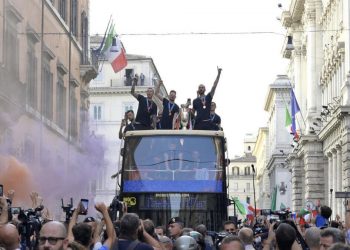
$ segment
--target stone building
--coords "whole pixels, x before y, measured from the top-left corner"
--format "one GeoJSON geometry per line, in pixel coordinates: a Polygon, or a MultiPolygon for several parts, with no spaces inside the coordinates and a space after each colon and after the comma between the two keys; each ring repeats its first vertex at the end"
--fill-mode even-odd
{"type": "MultiPolygon", "coordinates": [[[[91,161],[86,159],[84,153],[87,149],[88,135],[88,84],[97,74],[97,65],[92,63],[89,46],[89,0],[57,0],[53,1],[45,0],[5,0],[0,2],[0,134],[1,156],[13,156],[19,161],[28,166],[37,185],[38,191],[43,190],[44,195],[49,195],[54,199],[64,198],[62,193],[71,196],[76,191],[87,196],[92,193],[88,187],[89,179],[82,180],[74,172],[84,172],[82,165],[88,168],[91,161]],[[76,177],[74,185],[70,187],[69,176],[76,177]],[[72,188],[72,194],[65,193],[64,188],[72,188]],[[75,189],[78,183],[82,184],[80,190],[75,189]],[[41,182],[45,182],[46,187],[40,187],[41,182]],[[65,185],[59,185],[64,179],[65,185]]],[[[84,173],[80,177],[87,177],[84,173]]]]}
{"type": "Polygon", "coordinates": [[[296,98],[302,111],[297,114],[297,118],[300,122],[298,130],[301,136],[297,146],[288,157],[288,163],[292,173],[293,190],[292,195],[292,208],[298,210],[305,205],[305,201],[318,202],[331,206],[335,214],[345,215],[341,200],[335,199],[335,192],[342,191],[349,191],[350,166],[349,161],[350,133],[350,86],[349,82],[350,72],[350,35],[349,31],[350,19],[350,2],[346,0],[291,0],[286,10],[282,12],[281,22],[286,29],[288,38],[283,49],[283,56],[290,60],[287,73],[295,90],[296,98]]]}
{"type": "MultiPolygon", "coordinates": [[[[242,156],[238,156],[233,159],[230,159],[230,163],[228,167],[228,190],[229,198],[237,197],[241,201],[248,203],[254,207],[254,196],[253,181],[253,177],[257,174],[253,172],[252,165],[255,165],[257,159],[252,154],[255,146],[256,138],[253,134],[246,134],[244,140],[244,153],[242,156]]],[[[230,216],[234,216],[234,206],[230,205],[228,211],[230,216]]],[[[256,194],[258,194],[258,189],[256,189],[256,194]]],[[[256,172],[257,171],[255,167],[256,172]]],[[[235,212],[238,213],[238,211],[235,212]]]]}

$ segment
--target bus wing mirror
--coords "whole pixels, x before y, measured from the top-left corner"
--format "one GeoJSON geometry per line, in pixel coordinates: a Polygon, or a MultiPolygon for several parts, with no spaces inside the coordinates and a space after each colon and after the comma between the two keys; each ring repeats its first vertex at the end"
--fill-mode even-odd
{"type": "Polygon", "coordinates": [[[230,162],[230,159],[225,159],[226,163],[226,166],[229,166],[230,162]]]}
{"type": "Polygon", "coordinates": [[[124,154],[124,148],[121,148],[120,151],[120,155],[123,156],[124,154]]]}

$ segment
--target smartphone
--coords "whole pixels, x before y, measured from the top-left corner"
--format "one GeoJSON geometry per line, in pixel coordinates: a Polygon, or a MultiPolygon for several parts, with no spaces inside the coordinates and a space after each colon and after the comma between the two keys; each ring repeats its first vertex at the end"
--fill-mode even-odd
{"type": "Polygon", "coordinates": [[[82,207],[81,205],[81,210],[79,214],[84,215],[86,215],[88,212],[88,206],[89,200],[87,199],[81,199],[81,203],[82,207]]]}
{"type": "Polygon", "coordinates": [[[21,209],[21,207],[11,207],[11,213],[14,214],[19,214],[21,209]]]}
{"type": "Polygon", "coordinates": [[[3,186],[4,185],[0,184],[0,197],[4,196],[3,195],[3,186]]]}

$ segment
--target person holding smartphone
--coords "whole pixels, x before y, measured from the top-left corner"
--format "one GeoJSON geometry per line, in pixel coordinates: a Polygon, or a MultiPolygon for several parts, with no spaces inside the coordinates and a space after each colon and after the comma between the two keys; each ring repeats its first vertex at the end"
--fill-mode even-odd
{"type": "Polygon", "coordinates": [[[137,129],[137,123],[136,125],[135,120],[134,112],[133,110],[129,110],[125,112],[125,114],[124,119],[122,119],[120,128],[119,133],[119,139],[122,139],[127,131],[132,131],[137,129]],[[129,124],[128,122],[129,120],[129,124]],[[123,129],[124,127],[124,131],[123,129]]]}
{"type": "MultiPolygon", "coordinates": [[[[78,206],[74,211],[68,227],[68,238],[69,242],[76,241],[85,246],[87,248],[91,248],[89,247],[96,242],[93,241],[94,235],[91,226],[86,223],[81,223],[77,224],[78,215],[85,212],[82,203],[85,201],[81,201],[78,206]]],[[[102,214],[104,222],[105,222],[107,235],[108,237],[102,246],[97,247],[96,249],[101,250],[106,250],[111,249],[116,237],[112,221],[108,213],[108,209],[104,203],[95,203],[95,209],[102,214]]]]}

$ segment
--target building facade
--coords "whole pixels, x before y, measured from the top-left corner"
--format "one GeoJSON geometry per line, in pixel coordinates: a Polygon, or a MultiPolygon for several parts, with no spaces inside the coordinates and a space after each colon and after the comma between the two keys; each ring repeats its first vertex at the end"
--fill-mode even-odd
{"type": "MultiPolygon", "coordinates": [[[[244,141],[244,154],[233,159],[230,159],[230,163],[228,167],[228,179],[229,191],[228,189],[229,198],[237,197],[241,201],[248,203],[254,207],[254,185],[257,183],[253,183],[253,179],[258,171],[255,166],[256,160],[255,156],[252,155],[255,146],[256,138],[253,134],[246,134],[244,141]],[[253,172],[252,164],[254,165],[256,173],[253,172]]],[[[234,216],[234,205],[230,205],[228,210],[229,216],[234,216]]],[[[256,185],[256,197],[259,192],[256,185]]],[[[235,212],[238,214],[238,211],[235,212]]]]}
{"type": "Polygon", "coordinates": [[[2,156],[9,156],[14,157],[28,167],[32,173],[37,189],[53,199],[64,198],[63,194],[73,197],[75,193],[86,196],[92,195],[90,179],[85,174],[77,175],[91,166],[85,154],[89,140],[88,127],[88,82],[97,75],[97,65],[92,63],[88,39],[89,21],[89,0],[73,1],[59,0],[55,1],[41,0],[43,1],[31,0],[24,1],[16,0],[5,0],[0,2],[0,75],[0,143],[2,156]],[[58,178],[65,180],[66,189],[58,190],[58,178]],[[79,182],[82,188],[77,189],[79,182]],[[71,195],[67,192],[71,188],[71,195]]]}
{"type": "Polygon", "coordinates": [[[292,206],[290,197],[292,191],[291,178],[291,174],[286,163],[287,156],[292,151],[293,135],[290,134],[290,126],[286,128],[286,112],[291,113],[290,106],[290,98],[291,84],[289,78],[285,75],[278,75],[276,80],[271,84],[269,86],[268,93],[266,98],[264,110],[268,113],[268,120],[267,125],[268,129],[268,133],[262,133],[262,142],[266,141],[267,148],[266,149],[266,154],[267,158],[261,157],[262,162],[258,165],[265,163],[265,167],[258,175],[259,184],[266,188],[268,182],[270,188],[267,193],[262,195],[266,197],[265,204],[269,199],[271,206],[265,207],[266,208],[271,208],[274,210],[279,210],[285,208],[289,208],[292,206]],[[265,175],[269,176],[268,181],[265,175]]]}
{"type": "MultiPolygon", "coordinates": [[[[104,138],[105,146],[105,165],[99,173],[96,188],[96,200],[99,201],[111,202],[118,189],[117,178],[110,178],[120,170],[121,164],[120,151],[122,147],[122,142],[119,138],[119,132],[121,121],[124,117],[126,110],[133,110],[136,116],[138,106],[138,102],[130,93],[131,90],[132,78],[135,74],[139,74],[139,81],[135,89],[136,93],[144,95],[149,87],[154,87],[156,81],[160,76],[154,63],[152,58],[144,56],[127,54],[127,59],[128,63],[126,68],[115,74],[109,63],[101,58],[100,68],[98,77],[91,82],[89,91],[90,95],[90,128],[95,134],[104,138]]],[[[91,37],[91,47],[98,47],[102,37],[91,37]]],[[[162,86],[161,91],[162,96],[167,96],[166,90],[162,86]]],[[[161,107],[160,101],[155,98],[156,106],[161,107]]]]}
{"type": "Polygon", "coordinates": [[[350,72],[350,35],[348,31],[350,26],[350,2],[345,0],[291,0],[289,6],[282,14],[282,25],[286,28],[288,36],[292,37],[294,50],[283,48],[283,56],[290,60],[287,74],[291,80],[301,110],[296,117],[300,121],[298,130],[301,135],[297,146],[288,157],[288,165],[292,172],[292,209],[298,210],[305,205],[305,201],[318,202],[329,206],[334,210],[333,215],[338,214],[344,219],[345,211],[341,200],[335,198],[335,192],[344,191],[349,191],[349,184],[350,170],[349,166],[350,128],[350,86],[349,82],[350,72]]]}

